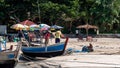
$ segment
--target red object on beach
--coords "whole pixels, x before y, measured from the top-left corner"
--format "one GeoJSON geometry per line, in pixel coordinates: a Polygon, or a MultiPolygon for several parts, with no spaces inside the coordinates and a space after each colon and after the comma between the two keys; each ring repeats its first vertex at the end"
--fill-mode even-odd
{"type": "Polygon", "coordinates": [[[92,36],[87,36],[86,41],[93,41],[93,40],[92,36]]]}
{"type": "Polygon", "coordinates": [[[11,51],[13,49],[13,45],[11,45],[10,48],[11,51]]]}
{"type": "Polygon", "coordinates": [[[63,51],[64,52],[66,48],[69,38],[67,36],[66,39],[63,51]]]}
{"type": "Polygon", "coordinates": [[[20,24],[29,26],[32,25],[37,25],[33,22],[28,20],[24,20],[26,21],[20,22],[20,24]]]}

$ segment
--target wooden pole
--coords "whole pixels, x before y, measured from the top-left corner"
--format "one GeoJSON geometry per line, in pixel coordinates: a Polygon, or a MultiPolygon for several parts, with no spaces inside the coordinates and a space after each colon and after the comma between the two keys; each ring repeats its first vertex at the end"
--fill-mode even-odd
{"type": "Polygon", "coordinates": [[[86,36],[88,36],[88,28],[86,28],[86,36]]]}
{"type": "Polygon", "coordinates": [[[69,38],[67,36],[66,39],[63,51],[64,52],[66,48],[68,41],[69,38]]]}
{"type": "Polygon", "coordinates": [[[28,40],[26,40],[26,39],[21,29],[20,31],[22,35],[24,39],[25,38],[25,39],[27,43],[26,43],[29,48],[29,44],[30,45],[28,40]]]}

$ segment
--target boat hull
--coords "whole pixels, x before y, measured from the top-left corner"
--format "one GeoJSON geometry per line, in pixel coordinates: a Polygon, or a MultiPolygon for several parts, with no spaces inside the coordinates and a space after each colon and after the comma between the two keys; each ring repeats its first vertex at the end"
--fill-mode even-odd
{"type": "MultiPolygon", "coordinates": [[[[13,52],[12,50],[11,46],[12,47],[11,45],[10,49],[1,50],[0,53],[0,68],[14,68],[17,64],[19,55],[18,57],[19,53],[19,51],[21,47],[21,42],[18,42],[18,44],[15,50],[13,52]]],[[[0,43],[0,45],[1,45],[1,44],[0,43]]]]}
{"type": "Polygon", "coordinates": [[[61,55],[65,52],[61,51],[57,51],[55,52],[45,52],[39,53],[35,53],[23,52],[23,54],[31,57],[52,57],[61,55]]]}
{"type": "Polygon", "coordinates": [[[36,47],[32,46],[28,47],[26,46],[22,46],[21,50],[25,56],[26,55],[32,57],[50,57],[59,56],[63,54],[65,50],[68,40],[68,38],[66,38],[65,44],[64,42],[62,43],[57,43],[53,45],[50,45],[46,47],[45,46],[43,47],[36,47]]]}
{"type": "Polygon", "coordinates": [[[8,60],[0,61],[0,68],[14,68],[16,65],[18,61],[13,59],[14,60],[8,60]]]}
{"type": "Polygon", "coordinates": [[[32,57],[52,57],[61,55],[65,52],[63,51],[64,49],[64,43],[60,43],[62,44],[52,45],[47,47],[47,50],[46,47],[23,47],[21,48],[24,55],[26,55],[32,57]]]}

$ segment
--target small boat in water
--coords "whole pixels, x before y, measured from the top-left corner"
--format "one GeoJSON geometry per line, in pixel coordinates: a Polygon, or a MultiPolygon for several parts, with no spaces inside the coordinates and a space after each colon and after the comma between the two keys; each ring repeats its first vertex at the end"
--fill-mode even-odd
{"type": "Polygon", "coordinates": [[[37,46],[28,46],[30,47],[26,46],[22,46],[21,49],[24,55],[26,55],[32,57],[51,57],[58,56],[63,54],[67,45],[68,39],[67,37],[65,42],[57,43],[52,45],[46,46],[48,47],[44,46],[45,47],[37,46]]]}

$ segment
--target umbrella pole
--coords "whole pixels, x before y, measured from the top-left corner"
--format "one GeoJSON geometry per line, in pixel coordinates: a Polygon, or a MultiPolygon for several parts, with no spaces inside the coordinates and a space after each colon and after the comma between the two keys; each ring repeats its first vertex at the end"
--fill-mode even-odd
{"type": "MultiPolygon", "coordinates": [[[[21,33],[24,38],[26,37],[24,35],[21,29],[20,31],[21,33]]],[[[27,42],[28,43],[27,46],[29,46],[29,42],[25,39],[27,42]]]]}
{"type": "Polygon", "coordinates": [[[88,36],[88,29],[86,29],[86,36],[88,36]]]}

